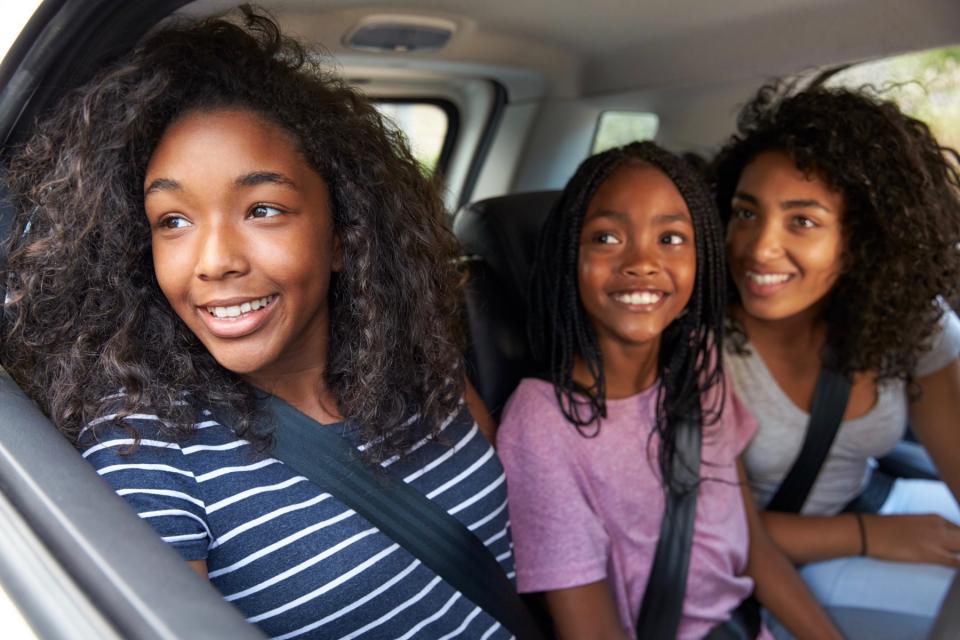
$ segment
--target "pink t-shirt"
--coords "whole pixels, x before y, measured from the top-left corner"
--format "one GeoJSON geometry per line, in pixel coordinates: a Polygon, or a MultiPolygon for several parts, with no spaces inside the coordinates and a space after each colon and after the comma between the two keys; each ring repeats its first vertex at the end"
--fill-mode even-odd
{"type": "MultiPolygon", "coordinates": [[[[598,437],[584,438],[562,415],[551,383],[525,378],[510,398],[497,436],[498,452],[506,469],[518,588],[522,592],[538,592],[579,586],[607,579],[615,596],[622,623],[632,638],[658,538],[665,505],[656,455],[656,438],[647,445],[654,421],[656,386],[630,398],[607,401],[608,417],[602,421],[598,437]]],[[[752,579],[743,574],[748,556],[748,526],[735,461],[755,431],[756,423],[728,386],[721,421],[704,429],[701,477],[686,593],[679,638],[701,638],[713,627],[724,620],[754,588],[752,579]]]]}

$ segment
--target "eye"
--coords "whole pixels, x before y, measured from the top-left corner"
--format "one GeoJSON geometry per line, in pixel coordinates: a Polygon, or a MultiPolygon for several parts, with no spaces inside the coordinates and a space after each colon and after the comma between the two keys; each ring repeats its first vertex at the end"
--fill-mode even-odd
{"type": "Polygon", "coordinates": [[[609,232],[600,232],[594,235],[594,242],[601,244],[620,244],[620,240],[613,234],[609,232]]]}
{"type": "Polygon", "coordinates": [[[744,221],[751,221],[756,219],[756,213],[748,209],[741,207],[732,207],[732,214],[734,219],[744,221]]]}
{"type": "Polygon", "coordinates": [[[685,235],[677,232],[667,232],[660,236],[660,243],[664,245],[680,245],[686,243],[687,239],[685,235]]]}
{"type": "Polygon", "coordinates": [[[817,227],[818,225],[816,221],[806,216],[798,215],[793,218],[793,224],[798,227],[806,229],[813,228],[817,227]]]}
{"type": "Polygon", "coordinates": [[[177,214],[170,214],[161,218],[157,223],[157,227],[161,229],[179,229],[191,226],[191,222],[181,215],[177,214]]]}
{"type": "Polygon", "coordinates": [[[249,216],[251,218],[270,218],[285,213],[281,210],[272,206],[264,204],[256,204],[250,209],[249,216]]]}

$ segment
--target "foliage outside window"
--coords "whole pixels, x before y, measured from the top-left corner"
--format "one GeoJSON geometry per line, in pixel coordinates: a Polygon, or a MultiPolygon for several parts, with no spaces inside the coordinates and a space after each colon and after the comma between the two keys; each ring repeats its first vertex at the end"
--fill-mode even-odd
{"type": "Polygon", "coordinates": [[[386,119],[404,134],[415,158],[427,176],[433,176],[436,171],[449,128],[448,114],[440,107],[434,104],[409,102],[374,102],[374,106],[386,119]]]}
{"type": "Polygon", "coordinates": [[[960,45],[903,55],[856,65],[837,74],[826,83],[830,86],[859,87],[865,85],[872,86],[875,94],[882,98],[893,100],[906,113],[926,123],[942,145],[960,150],[960,45]]]}
{"type": "Polygon", "coordinates": [[[656,135],[659,122],[656,114],[646,112],[628,111],[605,111],[600,116],[594,138],[591,154],[595,154],[611,148],[637,141],[652,140],[656,135]]]}

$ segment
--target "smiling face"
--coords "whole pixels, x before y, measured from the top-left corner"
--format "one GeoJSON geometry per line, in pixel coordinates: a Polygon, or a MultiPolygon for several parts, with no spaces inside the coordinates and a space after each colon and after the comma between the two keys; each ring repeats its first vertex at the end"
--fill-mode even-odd
{"type": "Polygon", "coordinates": [[[732,204],[732,214],[727,233],[727,243],[731,272],[746,314],[758,320],[778,320],[792,318],[806,312],[815,317],[842,270],[843,238],[841,223],[844,212],[843,195],[831,189],[819,177],[805,175],[784,152],[764,152],[753,159],[745,168],[738,183],[732,204]]]}
{"type": "Polygon", "coordinates": [[[685,309],[693,290],[696,271],[696,258],[693,223],[686,203],[674,184],[664,173],[648,164],[632,164],[621,167],[603,182],[587,206],[580,238],[578,280],[581,301],[596,331],[601,350],[605,355],[612,349],[658,346],[661,333],[685,309]]]}
{"type": "Polygon", "coordinates": [[[323,368],[326,360],[329,320],[328,296],[331,272],[339,269],[339,245],[334,232],[326,183],[300,154],[290,133],[250,111],[237,109],[192,112],[169,125],[149,162],[145,182],[145,208],[151,226],[154,267],[159,286],[174,310],[222,366],[262,387],[280,375],[323,368]]]}

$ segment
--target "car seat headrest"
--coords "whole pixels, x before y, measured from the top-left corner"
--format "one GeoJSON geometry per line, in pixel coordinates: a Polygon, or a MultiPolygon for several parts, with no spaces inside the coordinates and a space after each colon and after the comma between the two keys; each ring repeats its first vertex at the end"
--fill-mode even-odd
{"type": "Polygon", "coordinates": [[[470,341],[467,357],[472,381],[493,415],[498,416],[507,399],[522,378],[536,373],[536,366],[531,357],[526,332],[526,311],[527,285],[534,260],[541,226],[559,196],[560,191],[541,191],[493,198],[466,205],[455,216],[453,227],[466,252],[465,260],[469,269],[469,279],[465,292],[467,322],[470,341]]]}
{"type": "Polygon", "coordinates": [[[463,244],[468,255],[481,258],[519,295],[525,299],[527,283],[535,256],[540,230],[549,212],[559,197],[560,191],[552,190],[515,194],[487,199],[466,205],[456,214],[453,224],[454,232],[463,244]]]}

